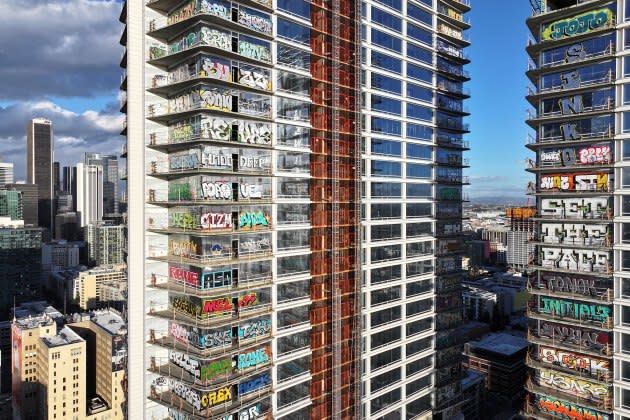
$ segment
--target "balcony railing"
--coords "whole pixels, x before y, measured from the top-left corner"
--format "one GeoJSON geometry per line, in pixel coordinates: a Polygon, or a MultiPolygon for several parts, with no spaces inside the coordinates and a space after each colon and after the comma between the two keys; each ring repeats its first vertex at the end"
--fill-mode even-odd
{"type": "MultiPolygon", "coordinates": [[[[613,56],[616,52],[616,48],[615,43],[611,41],[608,46],[608,47],[601,51],[596,52],[587,54],[580,58],[579,63],[601,57],[613,56]]],[[[557,66],[561,66],[567,64],[574,64],[567,62],[567,58],[563,58],[558,60],[553,61],[539,65],[529,58],[528,67],[528,71],[534,71],[542,69],[552,68],[557,66]]]]}
{"type": "MultiPolygon", "coordinates": [[[[581,111],[574,113],[570,114],[571,117],[578,117],[582,114],[601,111],[610,110],[615,107],[614,98],[608,98],[603,104],[588,106],[590,107],[583,107],[581,111]]],[[[528,116],[528,120],[536,120],[550,118],[568,116],[561,110],[550,112],[541,112],[537,114],[534,110],[528,108],[527,112],[528,116]]]]}
{"type": "Polygon", "coordinates": [[[444,135],[437,135],[436,139],[438,145],[443,146],[459,148],[464,149],[469,149],[469,142],[458,138],[444,135]]]}
{"type": "Polygon", "coordinates": [[[532,92],[532,88],[528,86],[529,92],[529,96],[545,93],[562,92],[566,92],[577,89],[580,89],[592,86],[614,82],[615,78],[615,74],[613,71],[609,71],[606,75],[599,78],[584,82],[580,82],[579,86],[570,89],[566,88],[562,85],[553,86],[545,88],[540,88],[532,92]]]}
{"type": "Polygon", "coordinates": [[[442,182],[443,183],[467,184],[471,183],[470,182],[468,176],[453,176],[439,175],[435,177],[438,183],[442,182]]]}
{"type": "MultiPolygon", "coordinates": [[[[595,140],[611,138],[614,136],[614,126],[609,126],[600,132],[582,133],[579,134],[579,141],[586,140],[595,140]]],[[[564,137],[561,135],[545,137],[539,137],[537,142],[533,136],[528,135],[527,140],[527,144],[535,144],[540,143],[564,141],[564,137]]],[[[571,143],[571,139],[565,142],[567,143],[571,143]]]]}

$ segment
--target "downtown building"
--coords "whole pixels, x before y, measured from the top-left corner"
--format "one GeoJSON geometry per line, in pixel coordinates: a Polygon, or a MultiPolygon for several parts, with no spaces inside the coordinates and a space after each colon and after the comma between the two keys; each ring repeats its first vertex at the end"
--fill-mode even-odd
{"type": "Polygon", "coordinates": [[[630,70],[630,61],[624,58],[623,45],[629,45],[630,33],[624,29],[623,16],[629,16],[630,4],[626,1],[532,1],[533,15],[526,21],[531,34],[527,50],[530,57],[528,76],[532,84],[527,99],[535,110],[526,121],[535,132],[526,146],[536,154],[528,170],[535,175],[535,183],[529,183],[528,192],[536,198],[535,232],[531,243],[536,246],[528,261],[531,276],[528,287],[531,294],[528,311],[529,324],[528,337],[529,342],[526,416],[533,418],[589,418],[606,420],[630,418],[629,353],[627,303],[624,286],[630,279],[627,270],[624,214],[628,212],[625,196],[625,135],[627,122],[622,113],[627,94],[621,82],[630,70]]]}
{"type": "Polygon", "coordinates": [[[121,111],[127,114],[124,126],[128,204],[129,346],[129,417],[185,419],[208,418],[348,419],[367,418],[458,418],[461,405],[461,344],[454,331],[460,323],[461,251],[460,242],[466,142],[464,141],[465,56],[468,2],[454,0],[390,1],[386,2],[266,0],[188,2],[127,0],[121,13],[124,75],[121,111]]]}

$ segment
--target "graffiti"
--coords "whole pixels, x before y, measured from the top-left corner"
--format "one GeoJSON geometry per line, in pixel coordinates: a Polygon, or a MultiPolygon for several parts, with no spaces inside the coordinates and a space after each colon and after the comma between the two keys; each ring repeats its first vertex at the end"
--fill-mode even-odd
{"type": "Polygon", "coordinates": [[[542,260],[542,265],[546,267],[555,267],[569,270],[591,272],[595,271],[600,272],[607,271],[610,257],[608,251],[598,251],[578,249],[572,249],[550,248],[545,247],[541,249],[542,260]]]}
{"type": "Polygon", "coordinates": [[[203,288],[210,288],[225,287],[231,285],[232,281],[232,270],[224,270],[222,271],[212,272],[203,274],[203,288]]]}
{"type": "Polygon", "coordinates": [[[591,400],[592,399],[600,400],[611,396],[611,389],[609,386],[569,375],[562,374],[551,370],[541,369],[536,372],[539,374],[539,385],[558,390],[573,395],[591,400]]]}
{"type": "Polygon", "coordinates": [[[238,394],[240,395],[248,393],[271,384],[271,377],[268,373],[260,376],[246,382],[238,384],[238,394]]]}
{"type": "Polygon", "coordinates": [[[586,198],[543,199],[541,203],[541,213],[546,216],[551,216],[571,218],[581,218],[594,217],[606,214],[609,207],[608,198],[604,197],[586,198]]]}
{"type": "Polygon", "coordinates": [[[206,407],[208,406],[203,405],[202,400],[197,392],[182,383],[178,382],[171,378],[164,377],[160,377],[156,382],[159,386],[166,386],[172,393],[186,401],[198,410],[201,410],[202,406],[206,407]]]}
{"type": "Polygon", "coordinates": [[[173,309],[179,312],[183,313],[192,317],[196,317],[201,315],[201,307],[188,300],[184,298],[178,297],[173,297],[171,300],[171,305],[173,309]]]}
{"type": "Polygon", "coordinates": [[[247,156],[239,156],[239,168],[258,169],[263,169],[269,165],[269,157],[247,156]]]}
{"type": "Polygon", "coordinates": [[[213,199],[217,199],[232,200],[232,185],[224,182],[201,182],[201,188],[202,198],[208,200],[213,199]]]}
{"type": "Polygon", "coordinates": [[[240,250],[245,253],[253,253],[263,251],[271,250],[271,243],[269,238],[264,238],[256,240],[252,239],[245,241],[240,241],[239,246],[240,250]]]}
{"type": "Polygon", "coordinates": [[[230,20],[231,16],[229,9],[229,3],[224,2],[220,0],[215,0],[211,3],[206,0],[202,0],[200,3],[198,8],[200,12],[206,13],[230,20]]]}
{"type": "Polygon", "coordinates": [[[220,256],[223,254],[223,250],[224,250],[223,246],[219,244],[213,244],[211,248],[211,255],[216,256],[220,256]]]}
{"type": "Polygon", "coordinates": [[[545,223],[540,227],[541,239],[545,242],[574,244],[585,244],[602,243],[608,234],[608,227],[604,225],[578,224],[545,223]]]}
{"type": "Polygon", "coordinates": [[[269,79],[267,75],[259,72],[239,69],[239,84],[250,87],[255,88],[266,90],[271,90],[271,84],[269,79]]]}
{"type": "Polygon", "coordinates": [[[168,200],[176,200],[178,201],[183,200],[192,200],[192,192],[188,183],[181,183],[179,184],[169,184],[168,189],[168,200]]]}
{"type": "Polygon", "coordinates": [[[266,17],[261,16],[248,13],[246,9],[240,7],[238,15],[238,23],[256,31],[270,35],[272,34],[272,23],[270,19],[266,17]]]}
{"type": "Polygon", "coordinates": [[[195,6],[196,0],[191,0],[191,1],[177,9],[170,14],[167,19],[167,26],[184,20],[189,18],[193,16],[195,12],[195,6]]]}
{"type": "Polygon", "coordinates": [[[557,151],[552,151],[548,152],[541,152],[540,159],[541,163],[552,163],[561,162],[561,153],[557,151]]]}
{"type": "Polygon", "coordinates": [[[194,135],[193,128],[190,124],[187,124],[178,126],[171,127],[170,132],[170,140],[182,140],[190,138],[194,135]]]}
{"type": "Polygon", "coordinates": [[[540,176],[540,189],[543,190],[580,191],[608,191],[609,174],[605,173],[598,173],[594,174],[575,174],[540,176]]]}
{"type": "Polygon", "coordinates": [[[243,123],[239,125],[238,138],[239,142],[251,144],[270,145],[272,136],[271,128],[268,124],[260,123],[243,123]]]}
{"type": "Polygon", "coordinates": [[[239,188],[240,192],[240,196],[243,198],[252,199],[258,199],[262,198],[262,190],[261,186],[254,184],[240,184],[239,188]]]}
{"type": "Polygon", "coordinates": [[[205,408],[209,408],[221,403],[227,402],[232,400],[232,386],[227,386],[215,391],[205,394],[201,398],[201,405],[205,408]]]}
{"type": "Polygon", "coordinates": [[[212,118],[214,119],[207,119],[203,118],[201,125],[201,138],[207,138],[213,140],[224,141],[228,141],[231,139],[232,131],[232,125],[230,122],[220,119],[212,118]]]}
{"type": "Polygon", "coordinates": [[[250,58],[258,60],[267,62],[271,61],[271,54],[270,49],[264,46],[260,45],[253,44],[247,41],[239,40],[239,53],[244,56],[250,58]]]}
{"type": "Polygon", "coordinates": [[[196,225],[195,218],[188,213],[182,213],[179,212],[170,214],[171,226],[176,228],[189,229],[195,229],[196,225]]]}
{"type": "Polygon", "coordinates": [[[594,375],[609,373],[609,362],[602,359],[596,359],[557,349],[540,346],[539,349],[539,354],[540,360],[544,363],[560,366],[580,372],[585,372],[594,375]]]}
{"type": "Polygon", "coordinates": [[[271,216],[264,214],[261,210],[256,212],[241,212],[239,215],[239,228],[243,229],[246,228],[250,229],[254,229],[259,226],[269,227],[271,220],[271,216]]]}
{"type": "Polygon", "coordinates": [[[233,97],[228,93],[224,93],[217,90],[210,90],[200,89],[194,93],[198,95],[201,101],[201,106],[202,108],[219,110],[229,112],[233,111],[232,105],[233,97]]]}
{"type": "Polygon", "coordinates": [[[201,373],[199,361],[190,357],[186,354],[174,351],[170,351],[169,359],[172,363],[186,371],[194,376],[194,377],[199,379],[201,373]]]}
{"type": "Polygon", "coordinates": [[[261,348],[254,351],[244,354],[239,354],[238,358],[237,369],[245,369],[254,366],[266,363],[270,360],[270,352],[269,348],[261,348]]]}
{"type": "Polygon", "coordinates": [[[565,52],[565,63],[573,63],[584,60],[586,56],[586,52],[582,44],[575,44],[568,47],[565,52]]]}
{"type": "Polygon", "coordinates": [[[189,334],[188,330],[184,327],[176,323],[172,323],[170,328],[169,330],[169,334],[179,341],[183,342],[184,343],[188,343],[189,338],[189,334]]]}
{"type": "Polygon", "coordinates": [[[149,49],[149,56],[150,60],[153,60],[158,59],[167,55],[167,49],[164,47],[160,45],[151,45],[149,49]]]}
{"type": "Polygon", "coordinates": [[[206,314],[225,313],[233,310],[233,306],[229,298],[219,298],[212,300],[204,301],[203,308],[203,313],[206,314]]]}
{"type": "Polygon", "coordinates": [[[169,250],[171,255],[190,258],[191,257],[198,255],[198,246],[195,242],[191,241],[187,241],[169,240],[169,250]]]}
{"type": "Polygon", "coordinates": [[[542,33],[542,40],[556,40],[571,37],[601,28],[613,22],[614,18],[613,12],[608,9],[600,9],[580,14],[569,18],[556,21],[546,26],[542,33]]]}
{"type": "Polygon", "coordinates": [[[461,198],[461,190],[457,188],[444,188],[440,189],[439,194],[440,199],[447,200],[460,200],[461,198]]]}
{"type": "Polygon", "coordinates": [[[192,418],[187,415],[176,410],[172,408],[168,408],[168,415],[169,420],[192,420],[192,418]]]}
{"type": "Polygon", "coordinates": [[[233,225],[232,220],[232,215],[229,213],[203,213],[200,218],[200,222],[202,229],[213,229],[217,228],[221,229],[232,228],[233,225]]]}
{"type": "Polygon", "coordinates": [[[544,288],[553,291],[569,293],[575,293],[587,296],[598,296],[602,294],[596,286],[596,281],[593,279],[566,277],[555,275],[545,276],[542,278],[543,282],[538,284],[544,288]]]}
{"type": "Polygon", "coordinates": [[[249,339],[269,334],[271,331],[271,320],[263,319],[265,320],[261,320],[253,321],[249,323],[238,326],[238,339],[249,339]]]}
{"type": "Polygon", "coordinates": [[[211,348],[228,345],[232,344],[232,330],[212,331],[200,330],[196,328],[189,329],[176,323],[172,323],[169,329],[169,334],[177,340],[185,344],[193,344],[202,349],[211,348]]]}
{"type": "Polygon", "coordinates": [[[204,57],[201,61],[201,69],[200,76],[204,77],[208,77],[213,79],[225,81],[230,81],[230,66],[215,60],[209,57],[204,57]]]}
{"type": "Polygon", "coordinates": [[[253,420],[261,418],[263,416],[262,412],[262,408],[261,404],[255,404],[257,405],[239,411],[238,416],[238,420],[253,420]]]}
{"type": "Polygon", "coordinates": [[[598,412],[589,408],[576,405],[572,403],[560,400],[549,396],[537,395],[535,396],[536,404],[541,412],[567,420],[611,420],[610,416],[606,414],[598,412]]]}
{"type": "Polygon", "coordinates": [[[583,148],[578,151],[579,159],[579,163],[583,164],[604,163],[609,163],[611,160],[611,150],[609,146],[595,146],[593,147],[583,148]]]}
{"type": "Polygon", "coordinates": [[[557,324],[543,322],[539,326],[537,330],[539,336],[584,347],[586,348],[600,350],[602,354],[607,353],[608,351],[607,347],[609,343],[609,337],[607,334],[586,329],[579,329],[557,324]]]}
{"type": "Polygon", "coordinates": [[[591,319],[597,321],[604,321],[609,317],[611,308],[606,306],[590,304],[582,304],[575,302],[562,300],[558,300],[544,297],[540,297],[541,300],[544,306],[538,309],[542,313],[548,313],[563,317],[568,317],[576,319],[591,319]]]}
{"type": "Polygon", "coordinates": [[[183,283],[191,285],[195,287],[199,287],[199,277],[198,273],[186,270],[173,266],[169,266],[169,277],[183,283]]]}
{"type": "Polygon", "coordinates": [[[238,306],[239,308],[243,308],[256,305],[258,302],[258,300],[256,292],[252,292],[250,293],[242,296],[238,298],[238,306]]]}
{"type": "Polygon", "coordinates": [[[200,374],[200,379],[203,381],[210,381],[218,377],[226,375],[232,371],[233,366],[231,358],[227,358],[215,361],[201,367],[200,374]]]}

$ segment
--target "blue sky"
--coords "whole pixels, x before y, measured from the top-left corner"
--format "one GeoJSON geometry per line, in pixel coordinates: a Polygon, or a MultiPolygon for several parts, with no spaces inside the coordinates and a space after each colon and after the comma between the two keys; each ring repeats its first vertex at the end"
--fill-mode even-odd
{"type": "MultiPolygon", "coordinates": [[[[118,43],[122,27],[118,20],[120,4],[112,0],[11,0],[12,13],[0,15],[0,40],[22,40],[0,43],[0,81],[0,155],[0,159],[15,162],[16,177],[22,180],[25,157],[25,128],[30,117],[43,116],[53,120],[56,140],[56,157],[63,165],[76,163],[83,151],[117,151],[124,140],[118,134],[123,118],[118,112],[118,86],[121,70],[118,65],[122,48],[118,43]],[[52,27],[55,31],[42,31],[52,27]]],[[[470,31],[472,45],[468,50],[473,62],[467,67],[473,79],[468,83],[473,97],[466,102],[472,114],[468,119],[473,132],[468,136],[472,149],[468,154],[472,167],[466,172],[471,178],[470,194],[472,199],[504,197],[516,204],[525,204],[524,190],[529,176],[524,170],[523,161],[529,153],[523,144],[528,129],[524,122],[527,103],[524,98],[528,81],[523,73],[527,67],[527,58],[524,48],[527,38],[527,31],[524,21],[531,12],[528,0],[510,0],[507,8],[505,0],[473,0],[473,8],[469,15],[474,26],[470,31]]]]}

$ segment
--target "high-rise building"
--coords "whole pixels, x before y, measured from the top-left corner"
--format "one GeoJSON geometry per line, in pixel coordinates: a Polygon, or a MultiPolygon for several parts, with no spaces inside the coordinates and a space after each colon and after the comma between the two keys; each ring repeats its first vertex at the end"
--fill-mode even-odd
{"type": "Polygon", "coordinates": [[[53,138],[52,121],[40,118],[37,118],[30,121],[27,131],[27,183],[38,185],[38,226],[46,228],[51,232],[54,232],[53,228],[54,220],[54,189],[53,166],[54,143],[53,138]]]}
{"type": "Polygon", "coordinates": [[[13,220],[23,220],[23,207],[22,192],[14,190],[0,190],[0,217],[9,217],[13,220]]]}
{"type": "Polygon", "coordinates": [[[99,222],[97,223],[91,223],[85,226],[83,230],[84,234],[84,239],[87,243],[88,247],[88,260],[90,265],[116,265],[125,263],[126,240],[125,233],[125,225],[116,225],[106,222],[99,222]]]}
{"type": "Polygon", "coordinates": [[[76,180],[77,176],[76,167],[64,166],[63,169],[63,181],[62,188],[65,193],[72,195],[72,206],[71,211],[76,211],[77,197],[77,189],[76,180]]]}
{"type": "Polygon", "coordinates": [[[22,215],[25,225],[30,226],[38,226],[39,221],[38,196],[38,186],[34,184],[17,184],[5,184],[5,189],[12,191],[17,191],[21,193],[22,207],[22,215]]]}
{"type": "Polygon", "coordinates": [[[104,214],[114,214],[119,212],[118,205],[118,193],[119,189],[118,185],[119,181],[118,164],[118,159],[116,155],[110,155],[99,153],[90,153],[86,152],[84,155],[84,164],[101,166],[103,170],[103,210],[104,214]]]}
{"type": "Polygon", "coordinates": [[[85,310],[89,310],[104,307],[108,307],[110,303],[114,303],[111,299],[113,293],[109,292],[107,298],[104,298],[102,289],[105,284],[109,284],[109,288],[113,287],[113,283],[120,283],[125,282],[127,278],[126,267],[122,266],[113,267],[99,267],[86,271],[80,273],[78,279],[78,294],[77,299],[81,308],[85,310]]]}
{"type": "Polygon", "coordinates": [[[5,186],[3,185],[14,183],[14,163],[6,163],[0,162],[0,187],[5,186]]]}
{"type": "Polygon", "coordinates": [[[175,3],[161,0],[147,3],[125,1],[120,20],[125,23],[121,111],[127,114],[122,133],[128,137],[126,152],[134,158],[127,166],[129,278],[145,280],[129,282],[129,358],[138,362],[129,367],[129,417],[198,416],[211,418],[271,416],[280,419],[461,418],[461,355],[464,345],[455,330],[461,323],[461,252],[462,212],[467,124],[463,123],[467,56],[468,1],[280,1],[258,0],[175,3]]]}
{"type": "Polygon", "coordinates": [[[61,192],[61,182],[60,163],[58,162],[53,162],[53,185],[54,193],[57,194],[60,190],[61,192]]]}
{"type": "Polygon", "coordinates": [[[76,168],[77,202],[76,207],[80,220],[80,226],[83,227],[88,224],[101,221],[103,216],[103,167],[96,165],[86,165],[80,162],[76,168]]]}
{"type": "Polygon", "coordinates": [[[62,213],[58,213],[55,218],[55,233],[54,238],[60,240],[76,241],[80,239],[81,235],[81,229],[79,223],[79,214],[72,212],[64,212],[62,213]]]}
{"type": "Polygon", "coordinates": [[[630,4],[626,1],[532,0],[533,14],[526,22],[531,34],[527,49],[530,59],[527,75],[531,82],[527,99],[532,106],[527,123],[535,132],[528,140],[527,147],[536,154],[527,169],[536,176],[527,191],[536,198],[536,219],[535,249],[530,258],[530,291],[532,295],[528,311],[530,348],[527,360],[529,372],[526,414],[536,418],[563,418],[576,413],[591,418],[623,419],[630,417],[630,384],[627,373],[630,366],[626,355],[629,351],[627,285],[630,285],[625,217],[630,208],[624,191],[630,184],[625,162],[630,119],[624,107],[630,62],[623,45],[628,45],[628,31],[624,22],[630,14],[630,4]]]}

